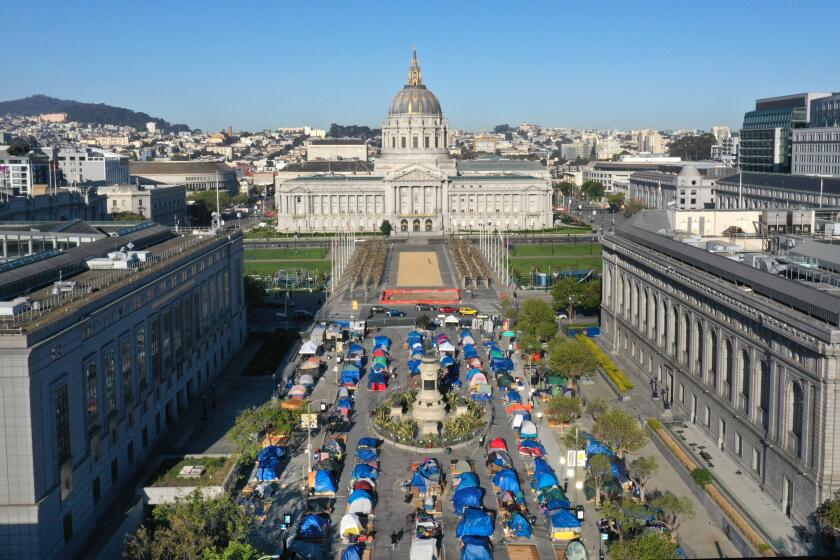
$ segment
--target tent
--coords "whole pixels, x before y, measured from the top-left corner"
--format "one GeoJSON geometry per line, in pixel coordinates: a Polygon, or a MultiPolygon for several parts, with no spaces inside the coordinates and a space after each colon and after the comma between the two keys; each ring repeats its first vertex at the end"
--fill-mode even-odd
{"type": "Polygon", "coordinates": [[[550,386],[564,386],[566,382],[566,378],[564,376],[556,375],[551,375],[546,378],[546,384],[550,386]]]}
{"type": "Polygon", "coordinates": [[[372,356],[375,357],[387,357],[387,355],[384,349],[380,348],[377,348],[373,351],[372,356]]]}
{"type": "MultiPolygon", "coordinates": [[[[363,514],[367,515],[373,512],[373,502],[371,498],[367,496],[360,497],[348,505],[348,513],[363,514]]],[[[365,491],[358,490],[354,492],[363,492],[365,491]]]]}
{"type": "Polygon", "coordinates": [[[363,527],[357,515],[356,514],[348,513],[343,516],[340,521],[340,535],[343,537],[350,535],[356,536],[363,532],[363,527]]]}
{"type": "Polygon", "coordinates": [[[483,373],[482,372],[480,368],[469,368],[466,375],[467,381],[471,380],[472,376],[479,374],[483,373]]]}
{"type": "Polygon", "coordinates": [[[479,537],[468,536],[462,539],[461,560],[492,560],[493,557],[490,545],[488,539],[479,537]]]}
{"type": "Polygon", "coordinates": [[[369,388],[374,391],[385,391],[387,387],[387,383],[385,375],[382,372],[374,371],[368,377],[369,388]]]}
{"type": "Polygon", "coordinates": [[[467,364],[469,367],[476,368],[481,368],[482,364],[480,359],[476,357],[477,358],[470,358],[467,360],[467,364]]]}
{"type": "Polygon", "coordinates": [[[468,471],[470,472],[464,472],[458,477],[459,481],[456,487],[456,491],[457,490],[468,488],[476,487],[480,486],[479,478],[474,472],[468,471]]]}
{"type": "Polygon", "coordinates": [[[258,456],[258,462],[257,479],[261,481],[272,480],[277,480],[279,477],[279,470],[281,459],[285,452],[282,448],[275,445],[271,445],[262,449],[258,456]]]}
{"type": "Polygon", "coordinates": [[[540,489],[549,488],[553,486],[559,486],[559,482],[555,474],[551,472],[543,472],[539,473],[535,473],[531,483],[532,488],[539,490],[540,489]]]}
{"type": "MultiPolygon", "coordinates": [[[[479,371],[479,372],[472,375],[472,377],[468,377],[468,381],[472,386],[479,385],[488,385],[488,381],[485,375],[479,371]]],[[[471,371],[477,371],[476,369],[471,371]]]]}
{"type": "Polygon", "coordinates": [[[580,540],[571,540],[564,551],[566,560],[588,560],[588,555],[586,549],[580,540]]]}
{"type": "Polygon", "coordinates": [[[350,395],[349,390],[345,387],[339,387],[337,395],[339,399],[340,398],[349,397],[350,395]]]}
{"type": "Polygon", "coordinates": [[[615,456],[614,452],[604,443],[599,441],[589,434],[583,433],[583,437],[588,441],[585,449],[587,457],[597,454],[604,454],[610,456],[615,456]]]}
{"type": "Polygon", "coordinates": [[[312,375],[304,374],[299,376],[298,382],[299,384],[309,388],[313,387],[315,385],[315,381],[312,375]]]}
{"type": "Polygon", "coordinates": [[[497,372],[504,371],[513,371],[514,367],[512,360],[505,358],[493,358],[491,361],[490,366],[492,370],[497,372]]]}
{"type": "Polygon", "coordinates": [[[350,544],[343,552],[341,556],[341,560],[362,560],[362,553],[359,545],[355,544],[350,544]]]}
{"type": "Polygon", "coordinates": [[[305,397],[307,393],[307,389],[302,385],[295,385],[289,389],[288,393],[290,397],[295,398],[299,398],[301,399],[305,397]]]}
{"type": "Polygon", "coordinates": [[[374,346],[383,346],[387,348],[391,346],[391,339],[386,336],[382,335],[378,335],[374,337],[374,346]]]}
{"type": "Polygon", "coordinates": [[[506,524],[508,528],[512,531],[516,538],[520,538],[527,539],[532,537],[532,529],[530,524],[528,521],[520,512],[516,511],[512,515],[508,522],[506,524]]]}
{"type": "Polygon", "coordinates": [[[317,353],[318,348],[317,344],[311,341],[312,340],[308,340],[302,344],[300,350],[299,348],[298,354],[303,355],[313,355],[317,353]]]}
{"type": "Polygon", "coordinates": [[[564,491],[558,485],[553,487],[538,489],[536,492],[538,502],[542,505],[545,505],[554,500],[565,501],[569,501],[564,491]]]}
{"type": "Polygon", "coordinates": [[[581,523],[577,518],[576,514],[569,510],[565,509],[559,509],[557,510],[552,510],[546,513],[550,526],[550,532],[553,539],[570,539],[580,532],[581,523]]]}
{"type": "Polygon", "coordinates": [[[507,414],[512,415],[514,412],[521,411],[529,412],[530,414],[532,408],[531,405],[526,404],[522,404],[516,403],[518,404],[512,404],[506,407],[507,414]]]}
{"type": "Polygon", "coordinates": [[[543,457],[546,452],[544,447],[536,440],[522,440],[519,445],[518,450],[521,455],[525,455],[533,457],[543,457]]]}
{"type": "Polygon", "coordinates": [[[447,340],[447,341],[444,342],[438,345],[438,350],[441,352],[454,352],[455,348],[453,344],[447,340]]]}
{"type": "Polygon", "coordinates": [[[440,365],[443,367],[449,367],[455,364],[455,359],[450,356],[444,355],[440,360],[440,365]]]}
{"type": "Polygon", "coordinates": [[[348,350],[348,354],[359,354],[363,356],[365,353],[364,347],[362,345],[355,343],[351,343],[349,346],[348,350]]]}
{"type": "Polygon", "coordinates": [[[438,548],[436,539],[422,539],[414,537],[411,543],[409,560],[437,560],[438,556],[438,548]]]}
{"type": "Polygon", "coordinates": [[[467,536],[475,536],[488,537],[492,536],[494,529],[494,519],[489,513],[477,508],[466,508],[456,528],[456,536],[460,538],[467,536]]]}
{"type": "Polygon", "coordinates": [[[477,358],[478,354],[474,346],[470,345],[465,345],[463,351],[463,355],[465,359],[477,358]]]}
{"type": "Polygon", "coordinates": [[[363,462],[374,461],[378,460],[378,454],[376,450],[367,447],[357,448],[356,457],[363,462]]]}
{"type": "Polygon", "coordinates": [[[301,521],[298,532],[298,537],[304,539],[320,539],[324,537],[326,533],[326,529],[329,524],[329,519],[317,514],[305,514],[301,521]]]}
{"type": "Polygon", "coordinates": [[[485,383],[484,384],[480,384],[476,386],[475,392],[476,392],[487,395],[491,395],[492,393],[492,389],[490,385],[485,383]]]}
{"type": "Polygon", "coordinates": [[[478,402],[486,402],[492,400],[492,394],[488,393],[473,392],[471,395],[471,400],[478,402]]]}
{"type": "Polygon", "coordinates": [[[357,444],[357,448],[362,447],[378,448],[381,442],[376,438],[368,437],[360,438],[357,444]]]}
{"type": "Polygon", "coordinates": [[[374,468],[366,464],[355,464],[352,474],[352,479],[369,478],[376,480],[378,477],[378,471],[374,468]]]}
{"type": "Polygon", "coordinates": [[[335,459],[331,458],[327,458],[318,462],[315,467],[315,470],[322,471],[329,471],[337,475],[337,474],[341,472],[342,468],[341,464],[335,459]]]}
{"type": "Polygon", "coordinates": [[[419,369],[420,363],[421,365],[421,360],[417,359],[412,359],[407,362],[407,366],[409,373],[414,374],[419,374],[420,370],[419,369]]]}
{"type": "Polygon", "coordinates": [[[504,439],[500,437],[496,437],[489,443],[488,449],[492,450],[496,449],[506,451],[507,447],[506,443],[504,439]]]}
{"type": "Polygon", "coordinates": [[[454,509],[457,514],[462,514],[465,508],[469,507],[476,508],[481,508],[485,492],[484,488],[476,487],[472,487],[468,488],[460,488],[454,492],[452,499],[454,509]]]}
{"type": "Polygon", "coordinates": [[[521,438],[526,439],[537,439],[537,427],[534,422],[530,420],[526,420],[521,423],[519,433],[521,438]]]}
{"type": "Polygon", "coordinates": [[[388,363],[388,359],[386,357],[382,356],[378,356],[373,358],[373,364],[380,364],[387,367],[388,363]]]}
{"type": "Polygon", "coordinates": [[[516,472],[509,467],[498,472],[494,475],[492,480],[494,485],[502,491],[509,491],[515,493],[521,492],[521,490],[516,472]]]}
{"type": "Polygon", "coordinates": [[[505,468],[513,468],[512,462],[511,458],[506,451],[499,450],[495,450],[488,454],[488,457],[486,463],[488,465],[493,464],[505,468]]]}
{"type": "Polygon", "coordinates": [[[331,438],[326,440],[321,449],[322,451],[327,453],[331,456],[338,459],[345,453],[346,449],[344,444],[342,441],[335,439],[331,438]]]}
{"type": "Polygon", "coordinates": [[[337,408],[343,409],[354,410],[354,402],[352,398],[348,397],[343,397],[338,400],[336,404],[337,408]]]}
{"type": "Polygon", "coordinates": [[[533,468],[534,474],[548,473],[552,473],[554,472],[550,465],[542,458],[535,458],[533,461],[533,468]]]}
{"type": "Polygon", "coordinates": [[[522,403],[522,398],[518,391],[513,390],[509,390],[505,395],[505,401],[508,403],[522,403]]]}
{"type": "Polygon", "coordinates": [[[332,472],[324,470],[319,470],[315,472],[313,489],[316,493],[329,492],[335,492],[337,489],[335,478],[332,472]]]}
{"type": "Polygon", "coordinates": [[[303,362],[298,369],[305,371],[316,369],[320,368],[320,360],[316,357],[311,357],[303,362]]]}
{"type": "Polygon", "coordinates": [[[496,380],[499,387],[506,388],[514,385],[514,380],[511,376],[507,375],[501,375],[496,380]]]}
{"type": "Polygon", "coordinates": [[[450,325],[454,324],[455,325],[459,324],[459,322],[458,318],[453,315],[449,315],[445,317],[444,322],[446,325],[450,325]]]}
{"type": "Polygon", "coordinates": [[[375,488],[370,479],[361,479],[355,482],[354,482],[352,486],[352,490],[364,490],[370,492],[375,491],[375,488]]]}

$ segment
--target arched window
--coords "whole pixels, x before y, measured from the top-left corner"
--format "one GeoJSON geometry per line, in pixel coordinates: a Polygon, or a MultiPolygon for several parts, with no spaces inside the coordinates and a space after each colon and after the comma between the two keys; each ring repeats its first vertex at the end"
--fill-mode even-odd
{"type": "Polygon", "coordinates": [[[651,312],[652,312],[651,328],[652,328],[651,334],[651,338],[658,344],[660,335],[659,330],[660,330],[659,319],[659,303],[658,296],[654,295],[652,302],[651,312]]]}
{"type": "Polygon", "coordinates": [[[802,457],[803,440],[804,402],[802,386],[796,381],[790,383],[788,394],[788,412],[787,416],[788,436],[788,450],[798,457],[802,457]]]}
{"type": "Polygon", "coordinates": [[[690,351],[691,331],[690,321],[688,315],[683,314],[682,319],[682,326],[680,335],[680,354],[679,361],[684,364],[688,364],[690,351]]]}
{"type": "Polygon", "coordinates": [[[723,394],[730,402],[732,398],[732,387],[734,378],[733,371],[733,350],[731,341],[727,339],[724,345],[724,353],[723,358],[725,378],[723,389],[723,394]]]}
{"type": "Polygon", "coordinates": [[[677,355],[677,348],[679,344],[679,323],[677,306],[672,304],[670,308],[671,310],[669,324],[669,333],[670,337],[668,343],[668,353],[672,355],[677,355]]]}
{"type": "Polygon", "coordinates": [[[751,379],[751,360],[748,350],[744,349],[741,353],[741,358],[739,368],[740,375],[739,388],[739,406],[743,411],[750,411],[751,379]]]}
{"type": "Polygon", "coordinates": [[[648,299],[647,290],[643,289],[641,292],[641,299],[639,307],[640,322],[640,330],[642,334],[646,334],[648,326],[648,299]]]}
{"type": "Polygon", "coordinates": [[[639,322],[639,288],[638,283],[634,282],[632,285],[632,291],[631,314],[631,320],[634,325],[638,326],[639,322]]]}
{"type": "Polygon", "coordinates": [[[610,307],[612,302],[612,271],[611,267],[606,267],[604,271],[604,293],[606,301],[607,307],[610,307]]]}
{"type": "Polygon", "coordinates": [[[624,286],[624,306],[623,313],[625,318],[629,319],[630,315],[631,301],[631,295],[630,280],[625,275],[624,286]]]}
{"type": "Polygon", "coordinates": [[[694,358],[696,363],[694,365],[695,369],[694,373],[697,375],[702,376],[704,371],[703,367],[706,362],[705,358],[704,349],[703,327],[699,320],[695,323],[694,336],[694,358]]]}
{"type": "Polygon", "coordinates": [[[758,414],[760,423],[765,430],[769,430],[770,395],[771,395],[770,387],[771,381],[769,364],[762,360],[759,367],[759,403],[758,414]]]}
{"type": "Polygon", "coordinates": [[[706,358],[708,366],[708,374],[707,383],[715,388],[717,387],[718,367],[718,357],[717,338],[714,331],[710,329],[708,340],[708,354],[706,358]]]}

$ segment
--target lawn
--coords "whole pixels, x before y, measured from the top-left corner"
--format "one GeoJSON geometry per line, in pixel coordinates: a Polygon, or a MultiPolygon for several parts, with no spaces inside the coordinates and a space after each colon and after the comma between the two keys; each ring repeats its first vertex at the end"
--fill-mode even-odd
{"type": "Polygon", "coordinates": [[[249,275],[272,276],[276,270],[285,270],[289,271],[296,270],[321,271],[328,273],[331,271],[331,264],[330,260],[313,260],[284,260],[256,262],[250,262],[246,260],[244,263],[245,273],[249,275]]]}
{"type": "Polygon", "coordinates": [[[244,249],[245,260],[278,260],[301,259],[324,259],[328,253],[328,249],[317,247],[313,248],[282,248],[260,249],[244,249]]]}
{"type": "Polygon", "coordinates": [[[271,375],[277,368],[281,361],[298,336],[283,332],[277,332],[270,334],[253,334],[248,337],[255,337],[266,338],[260,349],[254,356],[244,370],[244,375],[271,375]]]}
{"type": "Polygon", "coordinates": [[[530,274],[533,267],[537,267],[541,272],[564,270],[594,269],[600,273],[602,265],[602,260],[600,256],[594,257],[583,256],[585,257],[569,257],[565,258],[561,257],[525,258],[517,258],[511,257],[510,262],[511,268],[519,270],[520,274],[530,274]]]}
{"type": "Polygon", "coordinates": [[[515,245],[511,252],[511,257],[531,257],[554,256],[562,257],[565,256],[599,256],[601,253],[601,245],[598,243],[567,243],[545,244],[531,244],[515,245]]]}
{"type": "Polygon", "coordinates": [[[170,459],[164,460],[146,484],[147,486],[158,487],[221,486],[228,472],[234,463],[234,457],[202,457],[198,458],[170,459]],[[208,470],[199,478],[179,478],[178,474],[182,467],[188,465],[204,465],[208,470]]]}

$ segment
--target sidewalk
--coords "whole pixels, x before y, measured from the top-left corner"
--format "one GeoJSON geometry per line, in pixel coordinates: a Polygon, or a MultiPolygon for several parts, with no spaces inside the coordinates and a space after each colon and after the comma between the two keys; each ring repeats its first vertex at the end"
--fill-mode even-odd
{"type": "MultiPolygon", "coordinates": [[[[720,485],[771,539],[772,544],[784,555],[812,555],[808,542],[804,542],[789,519],[763,493],[756,483],[746,475],[742,475],[740,469],[733,460],[717,447],[716,443],[705,434],[695,425],[685,422],[681,428],[686,444],[694,443],[700,446],[706,446],[704,450],[712,456],[713,474],[720,485]]],[[[662,401],[654,401],[651,397],[649,387],[650,378],[646,375],[630,360],[621,354],[613,354],[601,343],[602,347],[620,369],[630,377],[635,386],[629,393],[630,400],[617,403],[621,407],[644,420],[650,417],[659,418],[664,411],[662,401]]],[[[687,445],[686,450],[693,455],[699,464],[704,464],[687,445]]]]}

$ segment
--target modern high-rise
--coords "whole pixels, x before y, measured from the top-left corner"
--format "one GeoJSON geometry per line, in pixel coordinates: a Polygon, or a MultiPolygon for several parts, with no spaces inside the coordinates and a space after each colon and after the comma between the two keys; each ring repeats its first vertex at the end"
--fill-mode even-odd
{"type": "MultiPolygon", "coordinates": [[[[118,225],[102,238],[60,251],[52,249],[3,265],[0,288],[3,313],[0,317],[0,435],[0,558],[31,559],[72,558],[84,550],[100,519],[133,476],[148,469],[151,449],[209,389],[213,379],[242,346],[246,335],[242,264],[243,248],[241,233],[175,235],[170,228],[148,223],[118,225]]],[[[96,231],[91,223],[81,231],[96,231]]]]}
{"type": "Polygon", "coordinates": [[[82,147],[63,147],[58,149],[57,158],[58,166],[63,175],[65,184],[74,185],[94,185],[99,186],[125,184],[130,183],[130,175],[128,158],[119,154],[99,149],[82,147]]]}
{"type": "Polygon", "coordinates": [[[45,185],[50,184],[48,156],[44,154],[32,152],[22,155],[13,155],[8,152],[9,146],[0,146],[0,192],[6,195],[33,195],[35,185],[45,185]]]}
{"type": "Polygon", "coordinates": [[[809,121],[811,101],[831,95],[827,93],[801,93],[790,95],[756,100],[755,110],[745,113],[740,136],[740,158],[741,168],[745,171],[779,173],[791,173],[791,160],[792,130],[805,127],[809,121]]]}
{"type": "Polygon", "coordinates": [[[840,176],[840,94],[836,93],[829,96],[813,100],[810,105],[810,116],[807,128],[796,129],[792,131],[792,173],[800,175],[840,176]]]}

